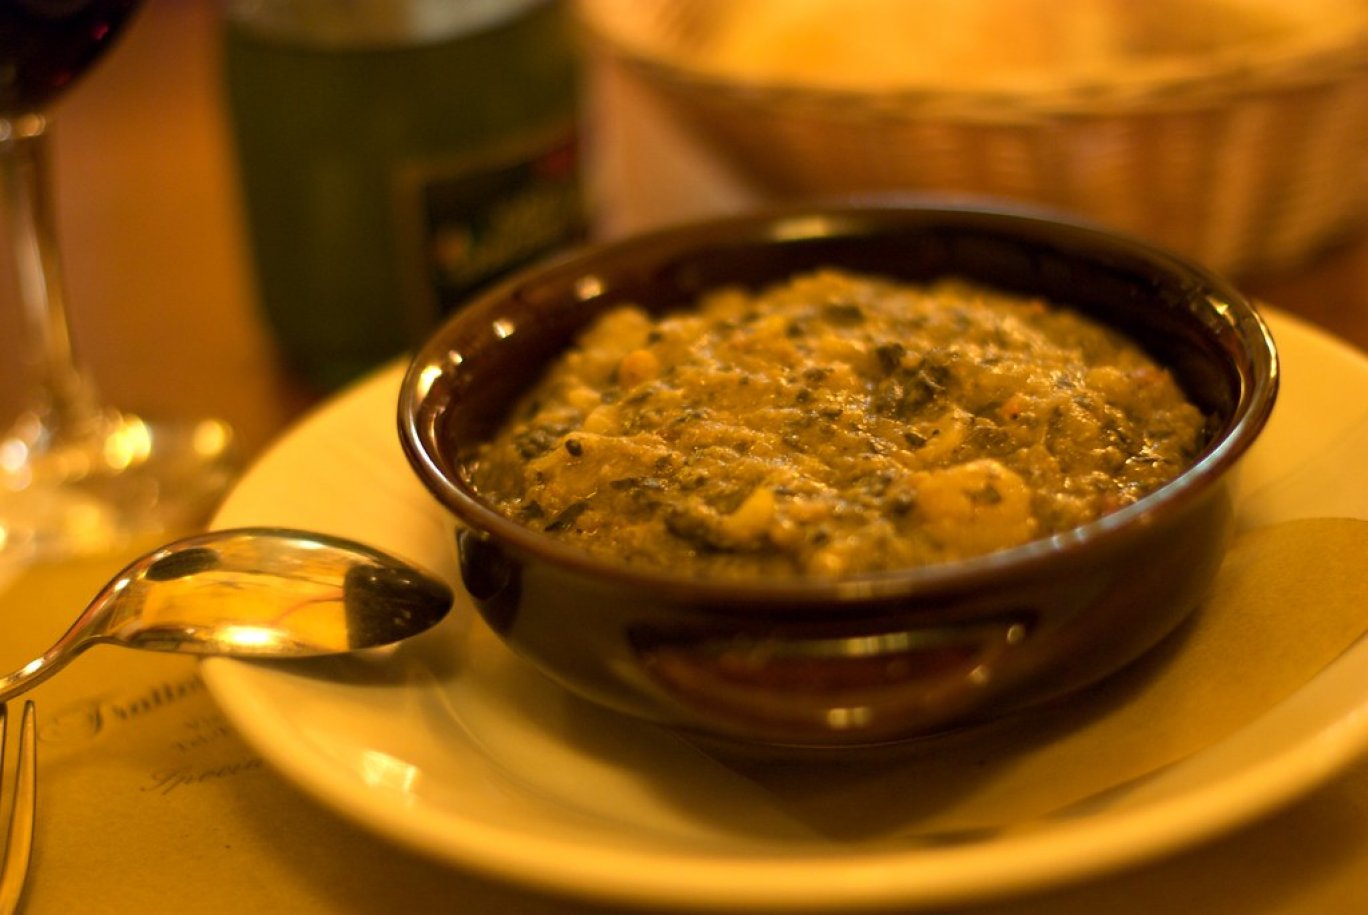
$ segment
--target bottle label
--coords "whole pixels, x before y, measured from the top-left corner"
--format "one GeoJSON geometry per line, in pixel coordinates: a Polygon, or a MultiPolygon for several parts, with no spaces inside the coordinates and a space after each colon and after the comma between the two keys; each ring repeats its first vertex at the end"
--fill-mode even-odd
{"type": "Polygon", "coordinates": [[[414,303],[416,313],[410,316],[411,331],[421,340],[444,314],[459,306],[479,288],[583,236],[585,230],[584,209],[579,178],[578,140],[572,124],[544,134],[520,138],[493,148],[443,161],[410,164],[401,171],[398,190],[400,237],[404,253],[407,300],[414,303]]]}

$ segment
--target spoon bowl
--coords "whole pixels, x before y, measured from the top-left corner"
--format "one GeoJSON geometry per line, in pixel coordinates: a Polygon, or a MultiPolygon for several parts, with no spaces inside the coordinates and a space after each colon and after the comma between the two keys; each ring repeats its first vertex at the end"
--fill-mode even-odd
{"type": "Polygon", "coordinates": [[[189,537],[163,546],[132,562],[103,587],[72,626],[45,654],[0,679],[0,701],[5,701],[42,682],[90,646],[104,643],[155,651],[256,658],[295,658],[348,652],[392,644],[430,629],[448,615],[453,599],[451,588],[439,577],[408,562],[353,541],[316,533],[279,528],[236,528],[189,537]]]}

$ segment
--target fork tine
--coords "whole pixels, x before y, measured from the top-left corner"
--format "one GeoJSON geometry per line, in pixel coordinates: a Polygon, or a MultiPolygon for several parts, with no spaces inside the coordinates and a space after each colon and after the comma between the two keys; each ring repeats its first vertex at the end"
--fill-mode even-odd
{"type": "MultiPolygon", "coordinates": [[[[24,891],[33,845],[37,787],[36,782],[36,710],[32,700],[26,700],[23,708],[13,786],[9,827],[0,879],[0,915],[11,915],[17,910],[24,891]]],[[[0,703],[0,763],[2,763],[8,728],[8,711],[5,704],[0,703]]],[[[4,791],[6,786],[0,785],[0,791],[4,791]]]]}

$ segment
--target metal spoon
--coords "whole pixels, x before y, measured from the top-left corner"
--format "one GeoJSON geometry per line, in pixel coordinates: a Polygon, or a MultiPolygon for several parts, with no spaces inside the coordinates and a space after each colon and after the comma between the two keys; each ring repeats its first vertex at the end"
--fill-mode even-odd
{"type": "Polygon", "coordinates": [[[449,586],[432,574],[364,545],[331,536],[278,528],[244,528],[207,533],[170,543],[133,562],[107,584],[65,634],[45,654],[0,679],[0,701],[6,701],[45,680],[86,649],[99,643],[159,651],[258,658],[291,658],[351,651],[390,644],[427,630],[446,616],[454,600],[449,586]]]}

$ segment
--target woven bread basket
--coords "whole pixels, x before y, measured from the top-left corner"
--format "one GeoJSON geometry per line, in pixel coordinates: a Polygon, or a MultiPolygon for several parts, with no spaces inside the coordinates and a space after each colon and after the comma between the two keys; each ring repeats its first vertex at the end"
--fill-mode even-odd
{"type": "Polygon", "coordinates": [[[1225,15],[1296,11],[1296,21],[1256,28],[1225,45],[1207,33],[1181,47],[1127,57],[1098,38],[1098,18],[1149,9],[1149,33],[1192,39],[1161,21],[1176,7],[1114,0],[972,0],[941,0],[938,11],[958,10],[962,21],[927,30],[936,2],[909,0],[898,11],[921,10],[921,24],[903,23],[878,36],[879,20],[896,0],[579,0],[578,9],[592,48],[621,64],[683,122],[764,191],[779,196],[939,190],[1047,204],[1158,241],[1225,273],[1244,275],[1293,267],[1339,236],[1368,223],[1368,0],[1225,0],[1225,15]],[[1001,48],[1028,44],[1045,65],[992,68],[936,56],[935,36],[980,34],[991,27],[1001,48]],[[766,69],[763,6],[792,13],[826,3],[820,32],[788,45],[789,58],[766,69]],[[1049,31],[1065,21],[1039,15],[1050,10],[1092,13],[1090,31],[1063,48],[1049,45],[1049,31]],[[758,32],[751,44],[726,44],[728,29],[758,32]],[[893,52],[861,55],[873,36],[893,52]],[[920,61],[920,72],[899,72],[899,61],[920,61]],[[845,30],[856,35],[843,43],[833,38],[845,30]]]}

